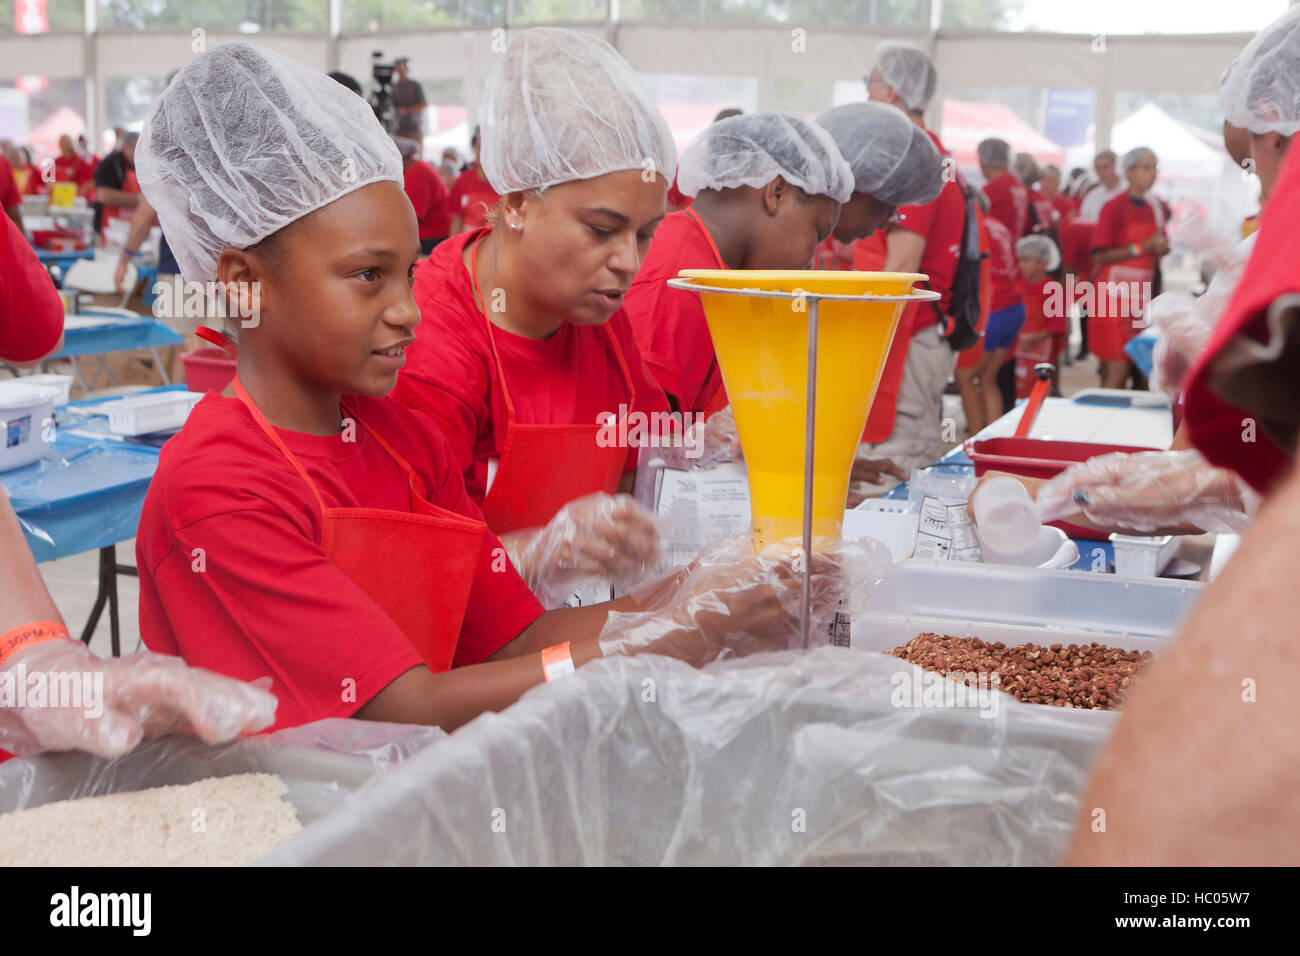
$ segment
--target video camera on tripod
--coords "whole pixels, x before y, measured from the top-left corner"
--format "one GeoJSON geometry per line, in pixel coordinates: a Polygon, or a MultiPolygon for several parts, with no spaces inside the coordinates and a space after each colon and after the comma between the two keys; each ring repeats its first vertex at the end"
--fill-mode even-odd
{"type": "Polygon", "coordinates": [[[372,77],[375,85],[370,100],[370,104],[382,127],[391,135],[396,131],[396,112],[392,102],[392,87],[395,70],[395,61],[384,61],[382,51],[373,51],[372,56],[372,77]]]}

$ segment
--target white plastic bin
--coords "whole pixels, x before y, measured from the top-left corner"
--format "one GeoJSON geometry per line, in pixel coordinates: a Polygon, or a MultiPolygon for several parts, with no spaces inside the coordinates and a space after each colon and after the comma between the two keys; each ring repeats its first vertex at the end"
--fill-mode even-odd
{"type": "Polygon", "coordinates": [[[22,467],[35,461],[43,455],[47,446],[47,423],[53,422],[53,408],[60,389],[51,385],[31,385],[13,381],[0,382],[0,472],[22,467]]]}
{"type": "Polygon", "coordinates": [[[159,393],[134,396],[99,406],[98,410],[107,414],[109,418],[109,429],[116,434],[131,436],[178,429],[183,425],[193,407],[204,398],[202,394],[185,391],[170,391],[159,393]]]}
{"type": "MultiPolygon", "coordinates": [[[[968,622],[1004,624],[1092,634],[1131,635],[1166,637],[1175,634],[1205,590],[1201,583],[1175,580],[1122,578],[1114,575],[995,565],[909,560],[897,562],[868,602],[867,610],[968,622]]],[[[1043,634],[1040,642],[1057,643],[1060,639],[1043,634]]]]}

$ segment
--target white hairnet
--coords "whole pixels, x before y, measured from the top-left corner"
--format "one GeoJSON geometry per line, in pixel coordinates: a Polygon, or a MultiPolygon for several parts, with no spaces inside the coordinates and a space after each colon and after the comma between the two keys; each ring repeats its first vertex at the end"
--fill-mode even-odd
{"type": "Polygon", "coordinates": [[[834,108],[817,117],[817,121],[831,136],[852,170],[856,192],[864,193],[887,205],[893,206],[926,204],[936,199],[943,187],[943,158],[925,131],[892,106],[867,102],[847,104],[834,108]]]}
{"type": "Polygon", "coordinates": [[[1008,142],[999,138],[989,138],[981,141],[977,146],[976,152],[979,161],[990,167],[999,168],[1008,168],[1011,164],[1012,157],[1011,148],[1008,142]]]}
{"type": "Polygon", "coordinates": [[[1015,249],[1017,256],[1027,256],[1044,261],[1048,272],[1055,271],[1060,265],[1061,261],[1059,251],[1055,243],[1049,237],[1039,234],[1034,234],[1023,237],[1016,242],[1015,249]]]}
{"type": "Polygon", "coordinates": [[[479,112],[482,140],[479,159],[485,176],[499,194],[535,189],[620,171],[653,168],[671,184],[675,171],[676,149],[669,127],[630,65],[606,42],[595,36],[559,28],[532,28],[514,35],[492,71],[479,112]]]}
{"type": "Polygon", "coordinates": [[[1140,146],[1132,149],[1124,154],[1122,162],[1122,168],[1126,172],[1147,158],[1156,159],[1156,154],[1148,147],[1140,146]]]}
{"type": "Polygon", "coordinates": [[[875,66],[885,83],[892,86],[909,110],[920,111],[926,110],[937,89],[937,73],[929,55],[921,48],[913,44],[894,41],[883,41],[876,48],[875,66]]]}
{"type": "Polygon", "coordinates": [[[326,75],[273,51],[238,41],[203,53],[184,66],[149,108],[135,155],[136,173],[144,196],[154,208],[185,279],[198,282],[214,281],[219,253],[226,248],[245,249],[319,208],[371,183],[388,180],[402,185],[404,172],[398,150],[365,101],[326,75]]]}
{"type": "Polygon", "coordinates": [[[1290,137],[1300,130],[1300,7],[1292,6],[1280,17],[1257,33],[1245,49],[1224,72],[1220,80],[1220,93],[1225,116],[1231,124],[1258,134],[1274,131],[1290,137]]]}
{"type": "Polygon", "coordinates": [[[761,113],[731,117],[710,125],[691,144],[682,155],[678,176],[678,188],[684,195],[693,196],[706,189],[721,190],[747,186],[761,188],[779,176],[811,196],[828,195],[838,203],[847,202],[854,190],[853,172],[829,133],[817,124],[787,114],[761,113]]]}

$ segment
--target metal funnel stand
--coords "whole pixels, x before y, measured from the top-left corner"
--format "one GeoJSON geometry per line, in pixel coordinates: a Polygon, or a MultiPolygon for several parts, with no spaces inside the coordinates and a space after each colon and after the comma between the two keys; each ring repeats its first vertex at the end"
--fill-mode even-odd
{"type": "Polygon", "coordinates": [[[940,293],[917,288],[903,295],[813,293],[796,288],[791,292],[732,288],[707,285],[690,278],[674,278],[666,282],[670,287],[689,291],[763,298],[782,298],[792,301],[792,311],[799,311],[793,303],[806,303],[808,312],[807,329],[806,420],[805,427],[802,523],[802,581],[800,626],[801,648],[808,649],[811,611],[811,592],[810,588],[812,541],[816,404],[816,383],[818,348],[818,311],[821,300],[856,302],[918,302],[939,300],[940,293]]]}

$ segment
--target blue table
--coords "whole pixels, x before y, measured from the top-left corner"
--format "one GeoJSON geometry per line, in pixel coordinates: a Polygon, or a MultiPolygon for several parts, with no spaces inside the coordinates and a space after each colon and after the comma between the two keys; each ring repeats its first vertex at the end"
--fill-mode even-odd
{"type": "Polygon", "coordinates": [[[65,270],[77,260],[94,258],[93,248],[83,250],[35,250],[39,260],[45,267],[57,266],[65,270]]]}
{"type": "MultiPolygon", "coordinates": [[[[157,350],[158,346],[171,346],[183,344],[184,338],[163,323],[149,316],[140,316],[136,318],[126,318],[91,327],[65,329],[63,346],[60,351],[48,357],[46,362],[62,359],[73,359],[73,369],[82,388],[90,389],[75,360],[79,356],[106,354],[110,352],[146,348],[150,349],[164,384],[170,384],[168,372],[157,350]]],[[[111,316],[115,314],[89,309],[79,313],[84,316],[111,316]]]]}
{"type": "MultiPolygon", "coordinates": [[[[113,655],[121,653],[116,575],[137,573],[133,566],[117,564],[115,544],[135,536],[145,495],[158,464],[159,448],[111,437],[105,416],[88,415],[87,408],[104,400],[77,401],[57,408],[54,440],[41,459],[21,469],[0,473],[0,482],[9,496],[35,558],[39,563],[97,548],[100,552],[98,592],[81,639],[89,642],[106,604],[109,611],[113,655]]],[[[183,385],[149,391],[184,390],[183,385]]]]}

